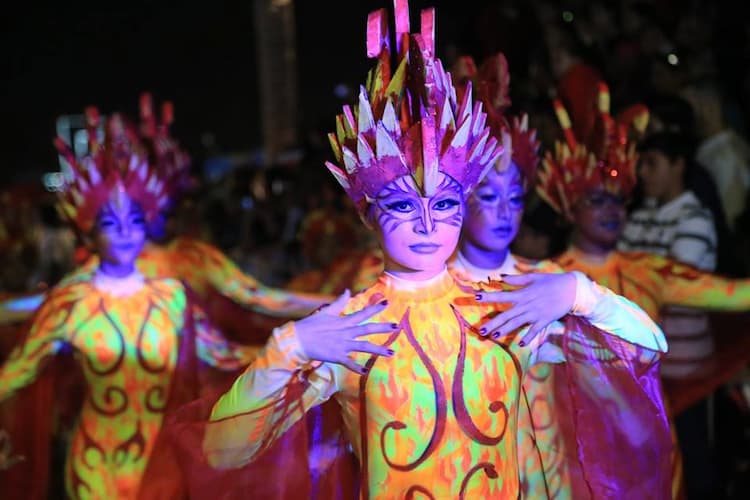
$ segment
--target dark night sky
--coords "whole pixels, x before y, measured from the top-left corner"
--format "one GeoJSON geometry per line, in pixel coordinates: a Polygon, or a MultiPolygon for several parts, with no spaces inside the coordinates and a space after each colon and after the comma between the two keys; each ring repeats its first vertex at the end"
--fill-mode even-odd
{"type": "MultiPolygon", "coordinates": [[[[16,4],[14,16],[4,16],[1,42],[6,52],[1,91],[3,119],[3,182],[38,179],[38,173],[57,169],[56,156],[51,143],[58,115],[78,113],[87,105],[96,104],[104,114],[116,110],[137,113],[137,95],[145,89],[153,92],[157,100],[170,99],[176,103],[174,133],[194,155],[200,149],[200,134],[212,130],[221,148],[232,151],[248,150],[261,144],[252,0],[237,2],[183,2],[178,6],[132,1],[113,4],[106,2],[84,8],[63,1],[46,8],[29,1],[16,4]]],[[[327,118],[331,125],[338,105],[332,91],[337,82],[362,83],[370,65],[365,56],[365,24],[368,11],[392,4],[386,0],[349,1],[303,0],[296,2],[298,59],[301,100],[300,121],[308,126],[327,118]]],[[[438,45],[456,37],[462,25],[457,2],[422,2],[411,0],[413,29],[421,6],[436,5],[438,9],[438,45]]]]}

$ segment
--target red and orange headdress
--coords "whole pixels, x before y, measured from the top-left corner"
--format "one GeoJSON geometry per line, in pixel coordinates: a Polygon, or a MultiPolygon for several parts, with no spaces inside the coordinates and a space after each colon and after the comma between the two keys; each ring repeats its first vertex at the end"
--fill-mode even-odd
{"type": "Polygon", "coordinates": [[[588,139],[588,144],[579,143],[573,133],[570,117],[560,101],[554,100],[554,108],[565,137],[565,143],[556,143],[554,153],[548,151],[544,159],[537,192],[557,212],[564,215],[570,215],[573,207],[583,194],[594,189],[602,189],[613,194],[627,196],[632,192],[637,180],[636,172],[637,156],[635,139],[630,132],[639,137],[645,131],[649,116],[648,109],[642,105],[634,105],[623,112],[617,120],[610,115],[610,98],[608,86],[601,81],[598,93],[598,108],[594,131],[588,139]]]}
{"type": "Polygon", "coordinates": [[[361,212],[388,183],[402,176],[411,175],[422,194],[429,197],[435,191],[439,172],[445,173],[461,184],[464,194],[468,194],[502,154],[502,147],[491,134],[480,102],[472,103],[470,86],[459,103],[449,72],[444,71],[441,61],[434,55],[435,47],[434,38],[435,12],[432,7],[421,12],[421,33],[410,33],[408,0],[394,0],[396,36],[395,40],[396,70],[391,74],[391,45],[386,8],[370,13],[367,23],[367,55],[378,60],[376,67],[369,73],[366,86],[360,89],[358,107],[345,106],[337,117],[335,133],[328,134],[339,167],[327,161],[327,166],[361,212]]]}
{"type": "Polygon", "coordinates": [[[150,93],[142,93],[139,100],[140,116],[140,123],[139,132],[149,154],[149,161],[166,185],[169,196],[173,199],[192,186],[192,180],[190,176],[191,158],[185,151],[180,148],[178,143],[170,134],[170,128],[174,119],[174,110],[173,105],[170,101],[162,102],[161,113],[158,120],[153,108],[153,100],[150,93]]]}
{"type": "Polygon", "coordinates": [[[456,79],[459,99],[468,83],[473,83],[478,90],[477,97],[483,103],[488,117],[487,121],[495,137],[501,141],[505,150],[503,155],[495,164],[496,169],[500,172],[505,171],[512,161],[518,168],[521,174],[525,189],[535,185],[540,157],[540,143],[535,130],[528,127],[528,116],[524,114],[508,118],[506,113],[511,104],[509,96],[510,75],[506,58],[501,52],[483,61],[479,69],[470,55],[459,58],[454,66],[454,75],[456,79]]]}
{"type": "Polygon", "coordinates": [[[59,195],[58,207],[61,214],[83,232],[89,232],[93,227],[98,211],[108,200],[115,199],[125,194],[140,204],[147,219],[151,219],[164,207],[168,199],[168,189],[156,170],[149,164],[147,153],[134,128],[119,114],[112,115],[105,123],[104,141],[100,143],[96,135],[100,120],[98,109],[89,106],[85,111],[89,143],[89,152],[83,159],[78,159],[68,145],[59,137],[55,139],[54,143],[59,152],[67,161],[72,171],[72,176],[68,177],[59,195]]]}

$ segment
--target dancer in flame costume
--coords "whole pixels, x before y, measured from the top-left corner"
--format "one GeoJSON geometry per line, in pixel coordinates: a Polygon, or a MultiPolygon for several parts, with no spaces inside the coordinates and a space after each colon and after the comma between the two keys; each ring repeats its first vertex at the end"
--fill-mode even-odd
{"type": "MultiPolygon", "coordinates": [[[[145,92],[140,99],[140,113],[139,134],[152,164],[164,183],[164,200],[157,213],[149,223],[148,233],[149,239],[137,260],[137,268],[145,276],[153,278],[172,278],[183,280],[203,302],[213,322],[223,330],[231,331],[233,339],[245,343],[264,343],[270,330],[287,319],[303,317],[325,303],[331,303],[332,296],[292,292],[266,286],[251,276],[243,273],[233,261],[213,245],[188,237],[168,237],[165,228],[167,214],[173,210],[186,189],[190,186],[190,158],[168,132],[174,116],[172,103],[164,102],[159,120],[154,112],[151,95],[145,92]],[[249,309],[257,314],[242,309],[249,309]]],[[[45,296],[39,294],[22,300],[16,299],[0,306],[0,322],[18,321],[32,315],[45,296]]],[[[89,274],[99,266],[99,256],[93,255],[77,270],[63,280],[62,284],[75,281],[82,275],[89,274]]]]}
{"type": "MultiPolygon", "coordinates": [[[[625,204],[636,182],[637,156],[634,143],[629,137],[634,131],[637,135],[645,129],[648,118],[648,111],[640,106],[631,107],[616,120],[609,114],[609,97],[607,85],[600,83],[596,141],[580,144],[572,132],[570,118],[560,102],[553,103],[565,136],[565,142],[557,144],[555,151],[547,153],[537,188],[539,195],[574,226],[573,245],[554,261],[566,270],[583,272],[592,279],[637,303],[653,318],[658,321],[661,307],[668,304],[719,310],[747,310],[750,306],[750,280],[729,280],[676,262],[666,257],[645,253],[616,251],[616,244],[624,228],[626,217],[625,204]]],[[[681,457],[675,449],[673,495],[676,499],[683,495],[681,457]]]]}
{"type": "MultiPolygon", "coordinates": [[[[459,248],[449,263],[450,271],[460,279],[477,282],[489,279],[502,280],[509,284],[525,286],[528,291],[545,286],[544,276],[535,277],[529,273],[563,273],[558,265],[550,261],[532,262],[511,254],[510,247],[518,232],[522,219],[525,196],[535,185],[540,157],[540,144],[533,129],[529,129],[527,115],[508,117],[506,113],[511,104],[509,96],[510,75],[504,54],[499,53],[486,59],[478,69],[472,57],[465,56],[458,60],[454,72],[460,95],[468,82],[472,83],[484,105],[493,134],[504,144],[505,153],[467,199],[467,211],[459,248]]],[[[555,415],[554,364],[537,364],[532,367],[524,380],[519,417],[519,458],[523,496],[530,498],[571,498],[572,492],[569,465],[565,463],[564,436],[555,415]]],[[[533,308],[533,304],[519,305],[518,310],[522,307],[533,308]]]]}
{"type": "MultiPolygon", "coordinates": [[[[667,348],[659,328],[636,306],[578,274],[548,275],[549,303],[545,314],[565,321],[530,321],[534,326],[494,331],[493,322],[503,323],[510,310],[498,305],[512,288],[501,283],[488,283],[480,293],[447,273],[446,263],[458,244],[466,197],[500,156],[502,149],[491,135],[480,103],[473,103],[469,87],[459,103],[449,75],[434,54],[434,9],[422,11],[420,33],[410,34],[407,2],[396,2],[396,43],[389,39],[385,8],[368,16],[368,54],[379,61],[359,95],[357,110],[346,106],[330,139],[341,166],[327,165],[376,234],[383,249],[386,270],[376,284],[352,299],[347,294],[312,316],[277,329],[256,360],[216,402],[202,432],[199,452],[213,468],[228,469],[259,461],[276,440],[289,435],[308,409],[332,398],[340,405],[348,437],[360,464],[360,497],[365,498],[515,498],[520,494],[516,434],[522,376],[537,362],[567,362],[571,376],[566,389],[578,408],[570,420],[585,466],[587,484],[594,496],[651,496],[665,490],[661,451],[670,444],[665,420],[655,424],[653,415],[663,415],[658,391],[651,384],[660,352],[667,348]],[[600,413],[612,410],[586,404],[589,394],[574,387],[576,369],[599,370],[611,383],[629,386],[628,400],[611,402],[618,412],[627,411],[634,432],[620,435],[602,431],[600,413]],[[649,469],[638,471],[643,462],[625,467],[613,461],[613,449],[637,451],[649,469]],[[396,57],[395,71],[391,72],[391,46],[396,57]]],[[[272,470],[289,471],[285,463],[268,464],[263,476],[272,481],[272,470]]]]}
{"type": "Polygon", "coordinates": [[[252,357],[252,350],[231,345],[216,333],[181,283],[175,279],[145,277],[134,265],[146,238],[146,228],[167,201],[168,186],[150,163],[137,135],[117,113],[106,122],[104,142],[97,141],[98,114],[94,107],[86,110],[91,153],[79,162],[60,138],[55,144],[72,166],[73,176],[60,194],[59,211],[89,239],[98,255],[98,267],[90,272],[81,272],[50,292],[34,318],[27,335],[0,368],[0,401],[33,382],[46,360],[65,349],[73,350],[82,370],[88,389],[70,446],[65,470],[67,494],[72,498],[136,498],[141,488],[141,479],[152,453],[167,412],[198,394],[198,361],[229,372],[245,366],[252,357]]]}

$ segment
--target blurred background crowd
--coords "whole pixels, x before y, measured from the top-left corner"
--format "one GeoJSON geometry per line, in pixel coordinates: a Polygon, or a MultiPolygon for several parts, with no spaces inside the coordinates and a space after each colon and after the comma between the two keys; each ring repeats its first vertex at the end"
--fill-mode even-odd
{"type": "MultiPolygon", "coordinates": [[[[599,77],[610,83],[613,110],[641,101],[651,108],[650,131],[675,130],[688,134],[693,161],[687,184],[711,210],[719,237],[719,272],[741,277],[750,274],[750,217],[747,200],[749,181],[748,117],[750,112],[750,31],[743,11],[750,7],[732,2],[651,0],[589,1],[564,2],[507,0],[500,2],[479,2],[439,5],[441,38],[437,43],[446,64],[453,65],[466,53],[478,59],[501,50],[507,55],[511,74],[511,110],[528,112],[546,150],[560,135],[550,99],[559,95],[570,108],[599,77]]],[[[348,247],[364,244],[355,238],[362,235],[342,193],[322,165],[330,157],[326,135],[341,104],[352,102],[363,68],[345,68],[337,46],[307,45],[314,35],[329,40],[328,25],[343,32],[352,19],[364,18],[369,5],[358,7],[364,13],[357,18],[351,6],[340,5],[346,24],[304,23],[314,8],[300,1],[295,8],[297,79],[297,114],[289,120],[295,128],[292,139],[269,155],[255,124],[255,132],[223,149],[212,130],[231,126],[232,115],[222,125],[200,124],[201,135],[189,130],[193,104],[180,85],[162,95],[176,94],[176,134],[200,139],[185,144],[192,155],[196,186],[175,215],[173,231],[199,235],[229,253],[243,269],[271,285],[281,285],[304,270],[325,265],[348,247]],[[317,210],[331,211],[341,216],[341,222],[305,225],[305,217],[317,210]],[[310,72],[321,68],[333,74],[310,72]]],[[[21,292],[53,284],[75,264],[76,236],[60,222],[54,210],[54,176],[45,176],[18,160],[4,177],[1,202],[0,249],[3,259],[0,289],[7,292],[21,292]]],[[[549,257],[567,246],[565,227],[541,201],[532,199],[527,205],[525,224],[516,243],[516,253],[533,258],[549,257]]],[[[45,171],[58,171],[51,145],[48,151],[19,154],[10,158],[50,159],[45,171]]],[[[49,131],[27,144],[48,144],[49,131]]],[[[134,99],[123,92],[127,102],[118,109],[133,107],[134,99]]],[[[261,116],[249,114],[242,119],[259,121],[261,116]]],[[[142,89],[132,88],[131,97],[142,89]]]]}

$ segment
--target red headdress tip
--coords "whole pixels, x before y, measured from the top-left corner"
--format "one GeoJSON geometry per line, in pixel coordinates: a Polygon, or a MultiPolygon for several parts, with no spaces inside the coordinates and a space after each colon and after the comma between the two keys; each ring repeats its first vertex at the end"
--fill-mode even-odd
{"type": "Polygon", "coordinates": [[[489,140],[481,105],[472,106],[470,85],[466,90],[459,106],[450,76],[434,56],[434,11],[429,9],[421,13],[421,32],[409,35],[410,25],[408,3],[404,0],[395,0],[397,68],[391,75],[389,52],[390,43],[383,39],[387,26],[383,21],[384,11],[377,11],[368,17],[368,56],[378,55],[378,63],[368,77],[367,86],[359,93],[359,104],[355,109],[346,106],[337,118],[336,129],[329,137],[338,165],[326,165],[359,207],[363,201],[374,198],[385,185],[399,177],[410,175],[422,193],[429,195],[434,189],[439,171],[451,177],[468,193],[481,178],[489,162],[496,160],[499,146],[496,140],[489,140]]]}

